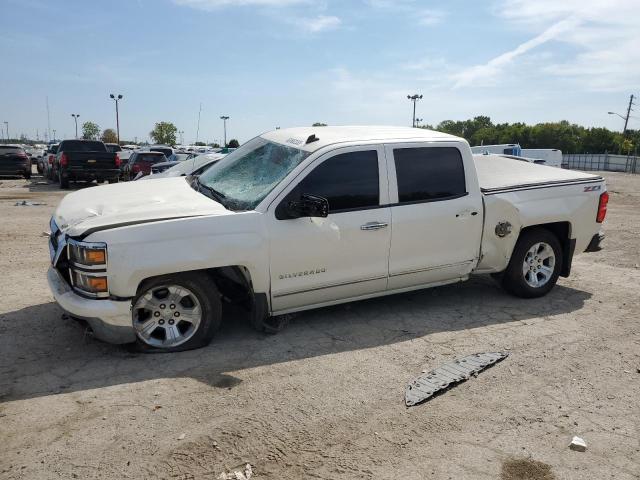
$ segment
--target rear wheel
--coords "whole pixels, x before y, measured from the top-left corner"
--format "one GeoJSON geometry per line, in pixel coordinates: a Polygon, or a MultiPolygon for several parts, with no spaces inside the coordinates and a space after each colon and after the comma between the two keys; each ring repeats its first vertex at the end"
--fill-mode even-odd
{"type": "Polygon", "coordinates": [[[108,183],[111,184],[120,182],[119,181],[119,179],[117,177],[115,178],[108,179],[108,183]]]}
{"type": "Polygon", "coordinates": [[[562,265],[562,249],[558,238],[551,232],[543,228],[526,231],[519,239],[514,249],[510,262],[502,277],[501,282],[504,289],[513,295],[524,298],[536,298],[547,294],[556,284],[562,265]]]}
{"type": "Polygon", "coordinates": [[[182,351],[201,347],[208,344],[221,323],[221,304],[220,295],[214,283],[206,275],[197,273],[158,277],[144,283],[133,303],[132,313],[138,348],[143,351],[160,351],[167,352],[182,351]]]}
{"type": "Polygon", "coordinates": [[[30,179],[31,177],[31,172],[29,171],[30,172],[25,172],[24,174],[24,178],[26,179],[30,179]]]}
{"type": "Polygon", "coordinates": [[[69,178],[65,176],[64,177],[62,173],[59,169],[58,174],[58,178],[59,184],[61,189],[68,189],[69,187],[69,178]]]}

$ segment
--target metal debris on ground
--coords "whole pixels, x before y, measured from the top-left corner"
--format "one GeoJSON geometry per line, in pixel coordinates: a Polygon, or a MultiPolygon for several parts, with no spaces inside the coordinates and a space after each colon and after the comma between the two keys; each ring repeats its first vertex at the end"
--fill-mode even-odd
{"type": "Polygon", "coordinates": [[[253,474],[252,468],[250,464],[246,462],[246,464],[233,468],[230,472],[224,472],[220,474],[217,478],[220,480],[248,480],[252,478],[253,474]]]}
{"type": "Polygon", "coordinates": [[[505,352],[490,352],[470,355],[461,359],[443,365],[434,370],[419,376],[406,387],[405,396],[405,400],[406,406],[413,406],[421,403],[429,399],[435,394],[467,379],[488,367],[506,358],[509,354],[505,352]]]}
{"type": "Polygon", "coordinates": [[[16,202],[14,206],[37,206],[46,205],[46,203],[40,202],[34,202],[23,200],[24,201],[16,202]]]}
{"type": "Polygon", "coordinates": [[[587,445],[585,441],[581,438],[577,436],[574,436],[569,446],[570,449],[573,450],[582,452],[586,451],[587,447],[587,445]]]}

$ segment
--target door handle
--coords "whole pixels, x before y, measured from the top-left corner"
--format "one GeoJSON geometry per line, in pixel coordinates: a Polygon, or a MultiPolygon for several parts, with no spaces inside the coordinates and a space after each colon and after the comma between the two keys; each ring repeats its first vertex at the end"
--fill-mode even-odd
{"type": "Polygon", "coordinates": [[[388,227],[388,223],[380,222],[368,222],[360,227],[363,231],[377,230],[388,227]]]}

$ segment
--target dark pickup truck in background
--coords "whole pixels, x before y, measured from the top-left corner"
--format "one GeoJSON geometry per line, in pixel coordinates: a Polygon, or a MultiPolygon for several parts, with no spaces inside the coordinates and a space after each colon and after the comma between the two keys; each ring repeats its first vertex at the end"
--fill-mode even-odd
{"type": "Polygon", "coordinates": [[[104,143],[100,141],[84,140],[64,140],[59,144],[54,162],[54,180],[57,179],[61,188],[65,189],[69,187],[69,182],[78,180],[91,181],[95,180],[99,183],[106,180],[110,183],[118,182],[120,171],[120,160],[117,153],[108,151],[104,143]]]}

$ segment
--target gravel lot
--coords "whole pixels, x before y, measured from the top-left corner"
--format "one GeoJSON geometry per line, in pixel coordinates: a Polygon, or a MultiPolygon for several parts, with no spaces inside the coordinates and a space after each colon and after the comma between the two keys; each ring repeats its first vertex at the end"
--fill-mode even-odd
{"type": "Polygon", "coordinates": [[[640,467],[640,176],[605,173],[611,195],[604,251],[575,257],[573,273],[543,299],[525,300],[508,297],[486,276],[465,283],[297,314],[283,333],[268,337],[255,332],[236,314],[231,316],[209,348],[177,354],[140,355],[93,340],[77,322],[63,319],[46,286],[48,220],[64,193],[34,176],[31,181],[0,179],[0,272],[0,479],[81,478],[139,478],[208,479],[246,461],[253,466],[254,478],[393,479],[639,479],[640,467]],[[509,351],[505,361],[422,405],[407,409],[403,402],[404,386],[416,375],[455,358],[479,351],[509,351]],[[573,452],[567,447],[574,434],[587,440],[587,452],[573,452]],[[46,203],[40,206],[14,206],[20,200],[46,203]]]}

